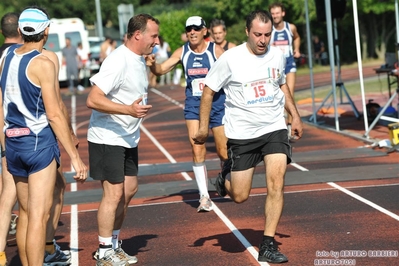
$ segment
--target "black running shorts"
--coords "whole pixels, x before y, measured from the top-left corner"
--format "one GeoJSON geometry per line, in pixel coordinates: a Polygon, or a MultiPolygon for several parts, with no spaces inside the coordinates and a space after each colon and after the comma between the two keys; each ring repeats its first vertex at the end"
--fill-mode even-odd
{"type": "Polygon", "coordinates": [[[249,169],[256,166],[258,164],[263,161],[264,156],[270,154],[281,153],[286,154],[287,158],[287,165],[291,162],[292,153],[291,152],[291,147],[288,140],[287,129],[283,129],[277,131],[266,134],[257,138],[244,140],[228,139],[227,145],[228,151],[228,156],[232,163],[231,171],[240,171],[249,169]]]}
{"type": "Polygon", "coordinates": [[[114,146],[89,142],[89,154],[90,176],[91,177],[96,180],[106,180],[112,183],[119,183],[124,182],[125,176],[137,176],[138,172],[138,148],[127,148],[120,146],[114,146]]]}

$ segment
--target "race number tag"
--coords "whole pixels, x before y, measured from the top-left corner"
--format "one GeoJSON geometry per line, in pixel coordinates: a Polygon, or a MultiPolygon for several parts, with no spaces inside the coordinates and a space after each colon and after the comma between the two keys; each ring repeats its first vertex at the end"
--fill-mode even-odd
{"type": "Polygon", "coordinates": [[[202,96],[203,90],[205,86],[205,78],[196,78],[198,79],[194,79],[191,83],[192,87],[192,90],[193,96],[202,96]]]}
{"type": "Polygon", "coordinates": [[[247,106],[257,106],[265,104],[269,102],[272,102],[274,98],[274,93],[273,95],[274,90],[272,81],[270,79],[269,81],[265,80],[258,80],[260,81],[256,81],[248,83],[243,85],[243,91],[245,102],[247,106]]]}

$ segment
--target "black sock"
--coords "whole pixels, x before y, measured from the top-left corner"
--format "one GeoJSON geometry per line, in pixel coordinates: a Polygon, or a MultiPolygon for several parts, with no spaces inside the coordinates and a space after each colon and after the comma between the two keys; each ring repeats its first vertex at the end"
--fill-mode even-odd
{"type": "Polygon", "coordinates": [[[263,239],[263,243],[265,243],[269,244],[273,242],[274,241],[274,237],[266,236],[264,234],[263,239]]]}
{"type": "Polygon", "coordinates": [[[50,242],[46,242],[46,245],[53,245],[55,243],[52,241],[50,242]]]}
{"type": "Polygon", "coordinates": [[[99,248],[104,249],[112,249],[112,244],[110,245],[105,245],[99,244],[99,248]]]}

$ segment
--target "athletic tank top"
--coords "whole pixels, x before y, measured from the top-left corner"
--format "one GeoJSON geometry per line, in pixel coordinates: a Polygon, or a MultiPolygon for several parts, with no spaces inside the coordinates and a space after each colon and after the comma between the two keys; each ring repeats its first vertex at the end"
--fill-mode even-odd
{"type": "Polygon", "coordinates": [[[226,41],[226,43],[223,48],[226,52],[228,49],[229,41],[226,41]]]}
{"type": "Polygon", "coordinates": [[[294,56],[293,55],[293,50],[292,46],[293,38],[293,34],[289,26],[289,22],[284,22],[284,28],[281,30],[277,30],[273,25],[273,29],[271,39],[271,45],[275,46],[281,49],[286,57],[294,56]]]}
{"type": "Polygon", "coordinates": [[[40,51],[34,50],[22,55],[15,54],[15,49],[21,45],[14,45],[10,47],[6,56],[0,82],[3,95],[3,106],[5,121],[4,131],[6,136],[6,146],[15,150],[30,151],[36,151],[56,144],[56,137],[50,126],[46,115],[40,87],[30,81],[26,75],[28,66],[30,65],[31,60],[40,55],[40,51]]]}
{"type": "MultiPolygon", "coordinates": [[[[216,61],[215,48],[216,44],[212,42],[208,42],[208,45],[205,51],[201,53],[197,53],[193,52],[189,46],[188,41],[183,47],[183,53],[182,51],[181,61],[183,65],[187,85],[186,86],[186,104],[189,104],[193,106],[199,106],[202,93],[203,89],[205,85],[204,83],[205,77],[209,70],[216,61]]],[[[214,101],[220,98],[218,94],[214,96],[214,101]]],[[[221,90],[223,95],[225,91],[221,90]]],[[[224,104],[224,98],[223,101],[224,104]]]]}

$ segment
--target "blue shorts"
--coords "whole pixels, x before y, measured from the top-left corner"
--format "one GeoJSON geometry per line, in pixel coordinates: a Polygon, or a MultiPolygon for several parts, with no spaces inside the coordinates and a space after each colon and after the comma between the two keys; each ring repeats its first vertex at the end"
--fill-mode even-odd
{"type": "Polygon", "coordinates": [[[292,56],[286,58],[285,74],[291,73],[292,72],[296,72],[297,70],[297,69],[294,57],[292,56]]]}
{"type": "MultiPolygon", "coordinates": [[[[209,128],[219,127],[223,125],[223,120],[225,112],[225,98],[226,96],[223,90],[221,90],[215,94],[213,99],[209,122],[209,128]]],[[[184,114],[185,120],[199,120],[199,113],[200,97],[190,96],[192,97],[186,97],[185,103],[184,114]]]]}
{"type": "Polygon", "coordinates": [[[7,149],[6,156],[7,166],[8,170],[12,175],[22,177],[28,177],[28,176],[44,169],[51,164],[51,162],[55,159],[57,163],[57,169],[60,164],[60,152],[58,144],[56,144],[40,150],[28,152],[26,151],[18,151],[14,150],[9,147],[7,149]]]}

